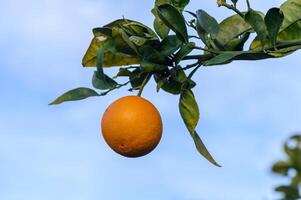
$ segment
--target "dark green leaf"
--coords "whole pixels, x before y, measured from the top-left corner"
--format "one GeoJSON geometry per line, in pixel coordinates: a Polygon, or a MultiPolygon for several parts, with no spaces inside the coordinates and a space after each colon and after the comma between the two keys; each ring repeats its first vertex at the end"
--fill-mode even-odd
{"type": "Polygon", "coordinates": [[[113,28],[112,30],[112,34],[114,42],[114,45],[117,51],[120,52],[131,55],[137,55],[138,50],[134,43],[130,40],[129,35],[123,29],[119,28],[113,28]]]}
{"type": "Polygon", "coordinates": [[[136,89],[140,89],[139,88],[145,79],[147,77],[148,73],[142,72],[141,69],[137,68],[139,69],[135,69],[132,73],[130,77],[130,81],[132,88],[136,90],[136,89]]]}
{"type": "Polygon", "coordinates": [[[235,7],[236,5],[238,1],[239,0],[231,0],[234,5],[235,7]]]}
{"type": "Polygon", "coordinates": [[[104,74],[102,74],[97,71],[95,71],[92,79],[92,83],[93,87],[101,90],[113,89],[114,88],[117,86],[117,82],[112,79],[108,76],[104,74]]]}
{"type": "MultiPolygon", "coordinates": [[[[161,84],[160,88],[161,88],[165,91],[172,94],[177,95],[181,93],[183,85],[187,80],[187,77],[185,73],[182,69],[178,68],[175,68],[175,69],[168,71],[167,70],[160,73],[156,73],[154,77],[158,85],[161,81],[160,86],[161,84]]],[[[192,89],[196,84],[194,81],[190,80],[188,82],[188,89],[192,89]]]]}
{"type": "Polygon", "coordinates": [[[219,30],[219,25],[217,21],[211,16],[206,12],[205,11],[200,9],[196,12],[197,18],[197,25],[208,34],[210,34],[211,35],[214,40],[218,34],[220,29],[219,30]]]}
{"type": "Polygon", "coordinates": [[[103,64],[105,52],[109,49],[111,45],[110,41],[105,42],[103,45],[99,50],[97,55],[97,59],[96,63],[97,71],[95,71],[92,79],[92,83],[95,88],[103,90],[115,88],[117,84],[118,83],[103,73],[103,64]]]}
{"type": "Polygon", "coordinates": [[[195,45],[195,43],[191,42],[187,44],[184,44],[178,52],[177,52],[175,56],[175,60],[173,60],[177,63],[178,63],[186,56],[190,53],[192,52],[193,48],[195,45]]]}
{"type": "Polygon", "coordinates": [[[168,36],[164,39],[162,41],[160,45],[159,51],[161,51],[159,52],[165,56],[167,56],[175,52],[181,47],[182,43],[178,38],[178,37],[174,35],[169,35],[171,36],[168,36]]]}
{"type": "Polygon", "coordinates": [[[195,130],[199,120],[199,109],[196,101],[193,94],[190,90],[184,90],[182,91],[179,104],[179,110],[183,120],[195,143],[197,150],[210,162],[215,165],[220,167],[220,166],[213,158],[210,154],[195,130]]]}
{"type": "Polygon", "coordinates": [[[143,60],[145,61],[142,61],[140,65],[141,65],[141,70],[144,72],[153,72],[163,70],[167,68],[167,66],[165,65],[158,64],[147,61],[143,60]]]}
{"type": "Polygon", "coordinates": [[[173,6],[169,4],[163,4],[157,8],[157,11],[158,15],[163,22],[164,22],[166,26],[173,30],[182,41],[186,43],[188,42],[188,36],[187,29],[183,15],[178,11],[178,9],[173,6]]]}
{"type": "Polygon", "coordinates": [[[119,68],[119,70],[116,76],[115,77],[115,78],[120,77],[128,77],[133,73],[131,71],[125,68],[119,68]]]}
{"type": "Polygon", "coordinates": [[[279,31],[284,19],[284,16],[282,12],[279,8],[271,8],[267,13],[265,17],[265,22],[270,39],[271,43],[271,45],[275,47],[277,40],[277,36],[279,32],[279,31]]]}
{"type": "Polygon", "coordinates": [[[144,61],[145,60],[151,62],[160,64],[165,65],[166,63],[166,59],[165,55],[162,54],[157,50],[151,46],[148,46],[148,45],[140,48],[139,50],[142,55],[141,55],[144,61]]]}
{"type": "Polygon", "coordinates": [[[243,52],[237,52],[231,51],[233,52],[225,52],[218,55],[209,60],[204,63],[204,66],[209,66],[225,64],[230,62],[237,56],[243,54],[243,52]]]}
{"type": "Polygon", "coordinates": [[[75,101],[85,99],[89,97],[98,96],[99,96],[98,93],[91,89],[87,88],[77,88],[72,90],[71,90],[65,93],[59,97],[51,103],[48,105],[54,105],[62,103],[68,101],[75,101]]]}
{"type": "Polygon", "coordinates": [[[300,198],[299,189],[295,187],[291,186],[280,186],[276,188],[275,187],[275,191],[280,192],[284,194],[285,199],[290,200],[296,200],[300,198]]]}
{"type": "Polygon", "coordinates": [[[251,9],[245,15],[245,19],[253,28],[257,34],[260,41],[262,45],[263,46],[264,46],[267,36],[267,31],[263,16],[262,15],[262,14],[257,11],[255,11],[251,9]]]}

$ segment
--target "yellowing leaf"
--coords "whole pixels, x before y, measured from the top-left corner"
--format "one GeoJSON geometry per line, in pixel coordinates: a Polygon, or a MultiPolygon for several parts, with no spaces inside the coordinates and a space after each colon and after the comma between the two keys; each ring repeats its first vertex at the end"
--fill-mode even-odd
{"type": "MultiPolygon", "coordinates": [[[[140,63],[140,59],[138,57],[114,51],[107,51],[104,56],[103,67],[123,66],[131,65],[140,63]]],[[[82,65],[85,67],[95,67],[96,65],[97,52],[105,40],[100,41],[98,37],[94,37],[92,41],[82,61],[82,65]]]]}

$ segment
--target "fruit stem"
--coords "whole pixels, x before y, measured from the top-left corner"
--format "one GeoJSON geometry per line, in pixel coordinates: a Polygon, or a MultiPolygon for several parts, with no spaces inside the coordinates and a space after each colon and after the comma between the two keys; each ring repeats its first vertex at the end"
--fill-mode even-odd
{"type": "Polygon", "coordinates": [[[140,97],[142,93],[145,86],[150,78],[151,75],[149,73],[145,78],[143,82],[140,86],[139,91],[137,95],[138,96],[140,97]]]}

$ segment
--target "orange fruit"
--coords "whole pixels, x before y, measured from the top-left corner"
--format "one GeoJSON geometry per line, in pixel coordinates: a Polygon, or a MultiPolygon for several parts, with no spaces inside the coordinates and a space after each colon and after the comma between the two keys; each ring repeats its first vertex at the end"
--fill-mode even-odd
{"type": "Polygon", "coordinates": [[[143,156],[151,152],[157,146],[160,141],[162,134],[162,122],[161,117],[159,112],[154,105],[147,100],[141,97],[135,96],[127,96],[119,99],[114,102],[108,107],[103,115],[101,123],[102,134],[107,144],[117,153],[127,157],[138,157],[143,156]]]}

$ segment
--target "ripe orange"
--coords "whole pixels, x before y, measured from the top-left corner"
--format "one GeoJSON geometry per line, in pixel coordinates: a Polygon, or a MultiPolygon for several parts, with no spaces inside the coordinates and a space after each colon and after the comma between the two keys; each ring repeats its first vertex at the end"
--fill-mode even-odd
{"type": "Polygon", "coordinates": [[[159,112],[154,105],[147,100],[141,97],[135,96],[127,96],[119,99],[114,102],[108,107],[103,115],[101,123],[102,133],[105,140],[108,145],[117,153],[127,157],[138,157],[143,156],[149,153],[157,146],[160,141],[162,134],[162,121],[159,112]]]}

